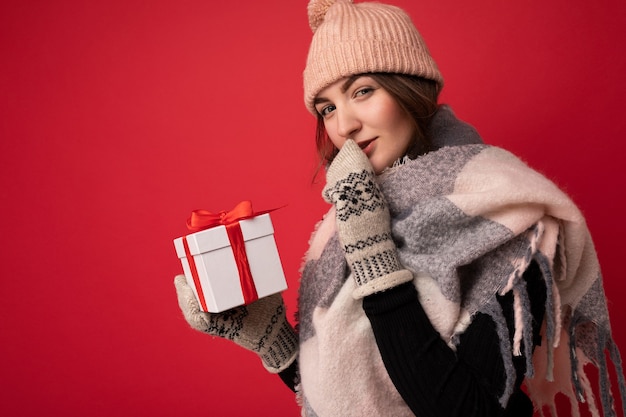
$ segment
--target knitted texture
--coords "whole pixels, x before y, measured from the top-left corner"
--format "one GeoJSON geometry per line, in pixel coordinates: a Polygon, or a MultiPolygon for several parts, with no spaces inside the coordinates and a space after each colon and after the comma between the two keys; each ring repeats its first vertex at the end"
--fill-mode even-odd
{"type": "Polygon", "coordinates": [[[432,80],[443,86],[443,79],[423,39],[409,17],[403,10],[393,6],[371,2],[354,4],[349,0],[311,0],[308,6],[309,22],[314,33],[303,76],[304,80],[304,97],[306,106],[312,114],[317,114],[313,105],[314,98],[323,88],[344,77],[356,74],[378,72],[415,75],[432,80]]]}
{"type": "Polygon", "coordinates": [[[286,319],[284,303],[281,294],[276,294],[262,298],[247,306],[242,306],[220,313],[206,313],[201,310],[191,288],[187,283],[184,275],[178,275],[174,280],[179,306],[186,320],[192,328],[205,333],[230,340],[238,345],[259,355],[265,367],[269,372],[277,373],[285,369],[295,360],[298,350],[298,338],[293,329],[286,319]]]}
{"type": "Polygon", "coordinates": [[[375,175],[367,157],[353,140],[347,140],[327,171],[327,185],[323,191],[324,199],[335,205],[338,231],[345,255],[358,287],[354,294],[357,298],[393,287],[412,280],[412,273],[402,268],[397,256],[396,248],[391,235],[389,210],[376,182],[375,175]]]}

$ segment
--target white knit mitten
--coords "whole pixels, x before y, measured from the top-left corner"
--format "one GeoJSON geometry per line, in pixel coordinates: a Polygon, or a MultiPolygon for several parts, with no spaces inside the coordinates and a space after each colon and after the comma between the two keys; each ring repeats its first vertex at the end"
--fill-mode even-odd
{"type": "Polygon", "coordinates": [[[277,373],[287,368],[296,358],[298,351],[298,338],[293,329],[286,319],[284,303],[281,294],[275,294],[260,299],[246,306],[237,307],[220,313],[206,313],[201,310],[192,289],[188,284],[184,275],[177,275],[174,280],[179,306],[186,320],[191,327],[199,331],[215,336],[231,340],[238,345],[259,355],[266,369],[272,373],[277,373]]]}
{"type": "Polygon", "coordinates": [[[351,269],[357,285],[354,297],[360,298],[378,291],[382,291],[412,280],[412,273],[402,267],[398,259],[396,246],[391,237],[390,214],[384,197],[378,186],[373,169],[366,155],[354,141],[347,140],[331,164],[326,174],[327,183],[323,191],[324,199],[336,206],[336,221],[339,238],[342,244],[346,259],[351,269]]]}

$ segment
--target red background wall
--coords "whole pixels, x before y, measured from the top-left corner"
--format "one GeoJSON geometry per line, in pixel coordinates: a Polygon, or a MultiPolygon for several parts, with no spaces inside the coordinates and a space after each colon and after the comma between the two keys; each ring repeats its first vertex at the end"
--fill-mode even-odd
{"type": "MultiPolygon", "coordinates": [[[[0,416],[60,415],[69,416],[298,415],[295,400],[278,378],[267,375],[254,355],[189,329],[179,312],[171,279],[181,270],[171,240],[185,232],[184,222],[192,209],[226,210],[242,199],[251,199],[257,209],[288,205],[273,215],[277,240],[290,286],[285,296],[291,315],[295,311],[299,266],[312,226],[326,209],[319,196],[321,185],[311,183],[314,167],[313,120],[302,104],[301,74],[310,37],[304,0],[241,0],[236,2],[180,1],[43,1],[25,0],[0,3],[0,269],[0,416]]],[[[616,340],[626,350],[623,266],[626,200],[623,196],[626,76],[626,3],[620,0],[527,2],[436,0],[399,0],[395,3],[409,11],[426,39],[446,79],[443,100],[479,129],[486,141],[514,151],[569,192],[587,216],[601,258],[616,340]]]]}

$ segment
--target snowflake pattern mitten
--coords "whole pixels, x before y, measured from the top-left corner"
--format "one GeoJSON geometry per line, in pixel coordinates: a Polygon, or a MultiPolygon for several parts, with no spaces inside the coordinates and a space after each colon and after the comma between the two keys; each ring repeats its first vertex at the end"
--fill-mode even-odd
{"type": "Polygon", "coordinates": [[[396,247],[391,235],[390,214],[384,197],[378,186],[373,169],[367,157],[353,140],[347,140],[329,167],[326,175],[327,183],[323,191],[324,199],[335,206],[337,229],[346,259],[352,271],[357,287],[354,296],[358,298],[399,285],[412,280],[413,276],[411,272],[403,268],[398,259],[396,247]]]}

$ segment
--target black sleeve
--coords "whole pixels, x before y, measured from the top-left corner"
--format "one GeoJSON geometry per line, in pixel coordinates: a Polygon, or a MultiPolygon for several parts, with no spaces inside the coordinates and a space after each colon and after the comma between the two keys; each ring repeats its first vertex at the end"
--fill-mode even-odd
{"type": "MultiPolygon", "coordinates": [[[[533,410],[529,398],[518,388],[523,378],[525,362],[522,358],[514,358],[518,374],[516,389],[506,410],[502,409],[498,400],[503,391],[506,378],[495,324],[489,316],[478,313],[462,337],[455,353],[441,338],[430,322],[419,301],[417,291],[411,282],[392,289],[366,297],[363,301],[363,308],[370,321],[384,363],[392,381],[413,413],[420,416],[532,416],[533,410]]],[[[512,298],[503,297],[500,301],[508,321],[512,326],[512,298]]]]}

